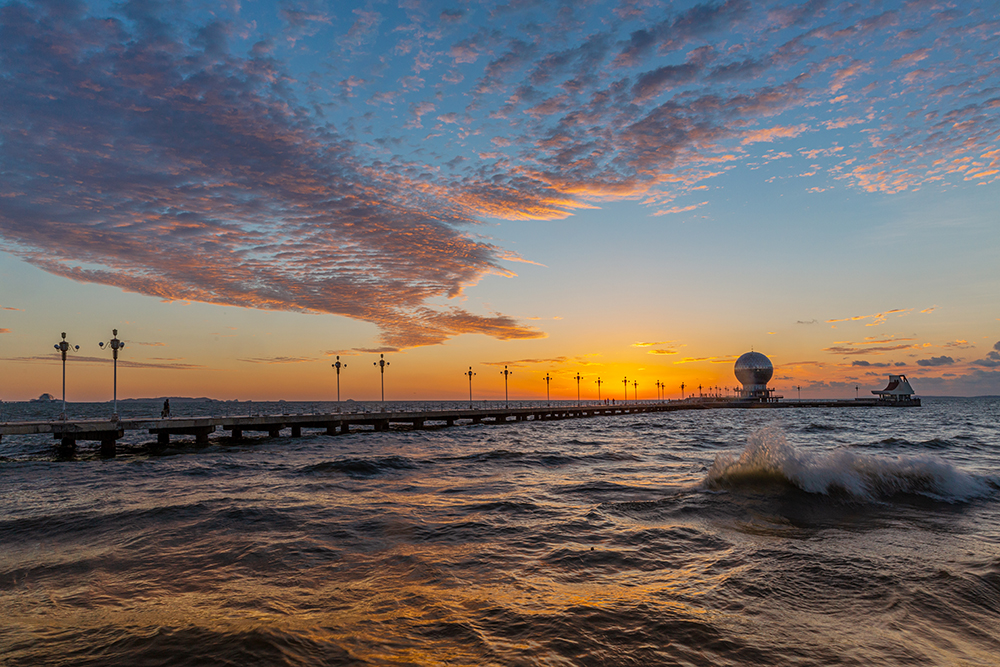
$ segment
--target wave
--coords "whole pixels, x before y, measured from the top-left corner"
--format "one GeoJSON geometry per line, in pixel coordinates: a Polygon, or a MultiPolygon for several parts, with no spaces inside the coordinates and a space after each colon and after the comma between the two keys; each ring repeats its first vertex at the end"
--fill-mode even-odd
{"type": "Polygon", "coordinates": [[[524,466],[555,467],[594,461],[595,462],[638,461],[639,457],[625,452],[615,451],[599,452],[591,454],[570,454],[560,451],[516,451],[504,449],[495,449],[457,457],[446,458],[445,461],[464,461],[474,463],[507,463],[524,466]]]}
{"type": "Polygon", "coordinates": [[[994,488],[989,482],[964,471],[935,455],[927,454],[888,456],[860,453],[843,447],[827,452],[809,452],[800,450],[788,443],[783,433],[773,426],[752,433],[743,451],[737,454],[729,452],[718,454],[703,483],[708,490],[749,490],[775,486],[796,489],[809,493],[875,502],[903,495],[917,495],[950,503],[964,502],[990,494],[994,488]]]}
{"type": "Polygon", "coordinates": [[[319,463],[305,467],[302,471],[307,474],[316,474],[332,472],[341,473],[357,477],[366,477],[373,476],[396,470],[409,470],[417,468],[416,464],[406,457],[396,456],[369,459],[363,458],[350,458],[319,463]]]}

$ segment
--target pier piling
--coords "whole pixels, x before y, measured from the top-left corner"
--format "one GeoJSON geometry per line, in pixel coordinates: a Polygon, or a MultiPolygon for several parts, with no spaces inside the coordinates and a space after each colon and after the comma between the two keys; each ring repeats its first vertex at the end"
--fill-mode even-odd
{"type": "Polygon", "coordinates": [[[265,432],[271,437],[279,437],[282,429],[289,428],[293,438],[301,437],[304,428],[323,429],[327,435],[350,434],[352,425],[370,427],[375,432],[388,432],[392,424],[404,424],[415,430],[443,423],[452,427],[460,422],[474,424],[559,420],[563,419],[702,409],[758,409],[860,407],[895,409],[920,406],[919,398],[906,402],[886,402],[874,399],[797,401],[793,402],[695,399],[612,406],[598,404],[574,407],[524,406],[516,408],[481,408],[402,412],[383,411],[376,413],[364,412],[309,415],[264,415],[146,419],[25,422],[0,424],[0,437],[15,435],[50,434],[58,441],[58,457],[74,458],[77,441],[99,441],[101,456],[110,458],[117,454],[117,442],[128,431],[144,430],[156,436],[156,448],[163,448],[170,444],[171,437],[182,435],[194,436],[197,445],[209,445],[211,435],[220,428],[229,432],[232,441],[240,441],[247,431],[265,432]]]}

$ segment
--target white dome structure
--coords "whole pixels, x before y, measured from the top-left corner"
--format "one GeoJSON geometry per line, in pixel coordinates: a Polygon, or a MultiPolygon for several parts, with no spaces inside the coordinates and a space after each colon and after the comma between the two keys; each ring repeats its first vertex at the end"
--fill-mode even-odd
{"type": "Polygon", "coordinates": [[[767,383],[772,379],[774,370],[772,364],[766,355],[754,351],[750,351],[740,356],[735,363],[734,372],[736,377],[743,386],[741,398],[766,401],[770,399],[770,391],[767,387],[767,383]]]}

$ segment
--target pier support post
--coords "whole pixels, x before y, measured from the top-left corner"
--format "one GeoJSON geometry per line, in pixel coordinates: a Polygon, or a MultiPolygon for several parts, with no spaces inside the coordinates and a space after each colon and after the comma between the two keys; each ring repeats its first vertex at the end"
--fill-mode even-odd
{"type": "Polygon", "coordinates": [[[454,426],[455,422],[455,418],[446,418],[446,426],[450,427],[454,426]]]}
{"type": "Polygon", "coordinates": [[[291,437],[295,438],[299,438],[302,434],[300,425],[293,425],[291,428],[291,437]]]}
{"type": "Polygon", "coordinates": [[[326,435],[331,436],[336,435],[338,423],[336,422],[328,422],[326,425],[326,435]]]}
{"type": "Polygon", "coordinates": [[[276,438],[280,436],[280,427],[274,427],[268,429],[268,433],[269,437],[274,438],[276,438]]]}
{"type": "Polygon", "coordinates": [[[62,458],[70,458],[75,455],[76,443],[75,437],[63,435],[60,440],[60,443],[58,447],[58,455],[62,458]]]}
{"type": "Polygon", "coordinates": [[[116,455],[116,438],[112,435],[106,435],[101,438],[100,454],[101,458],[114,458],[116,455]]]}
{"type": "Polygon", "coordinates": [[[157,444],[161,446],[168,446],[170,442],[170,433],[167,431],[158,431],[157,434],[157,444]]]}
{"type": "Polygon", "coordinates": [[[208,437],[210,432],[214,431],[214,427],[207,427],[198,429],[195,433],[196,444],[203,445],[209,444],[209,439],[208,437]]]}
{"type": "Polygon", "coordinates": [[[346,421],[340,423],[340,434],[350,434],[350,423],[346,421]]]}
{"type": "Polygon", "coordinates": [[[234,427],[231,432],[231,438],[234,440],[241,440],[243,435],[242,429],[234,427]]]}
{"type": "Polygon", "coordinates": [[[424,420],[422,419],[414,419],[412,422],[412,427],[415,429],[423,429],[424,427],[424,420]]]}

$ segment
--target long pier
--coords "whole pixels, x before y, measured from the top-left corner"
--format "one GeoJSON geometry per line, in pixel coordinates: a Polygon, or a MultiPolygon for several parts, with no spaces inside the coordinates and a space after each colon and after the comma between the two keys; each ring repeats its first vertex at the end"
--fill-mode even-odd
{"type": "MultiPolygon", "coordinates": [[[[755,402],[718,399],[690,399],[677,401],[609,405],[547,406],[456,409],[404,412],[361,412],[318,414],[287,414],[213,417],[189,417],[65,420],[0,423],[0,440],[4,436],[50,434],[59,442],[60,454],[72,455],[78,441],[99,441],[101,457],[115,457],[118,440],[127,432],[144,431],[157,437],[156,444],[161,448],[169,445],[172,436],[194,436],[196,444],[208,444],[210,435],[220,430],[229,432],[230,441],[240,441],[246,433],[266,433],[271,437],[279,437],[283,431],[289,430],[291,437],[300,437],[305,429],[323,431],[328,435],[346,434],[363,427],[378,432],[388,431],[391,425],[406,425],[415,429],[456,425],[460,422],[471,424],[488,424],[629,415],[670,411],[736,408],[748,409],[775,408],[865,407],[883,406],[885,402],[874,399],[755,402]]],[[[918,398],[911,404],[920,405],[918,398]]]]}

